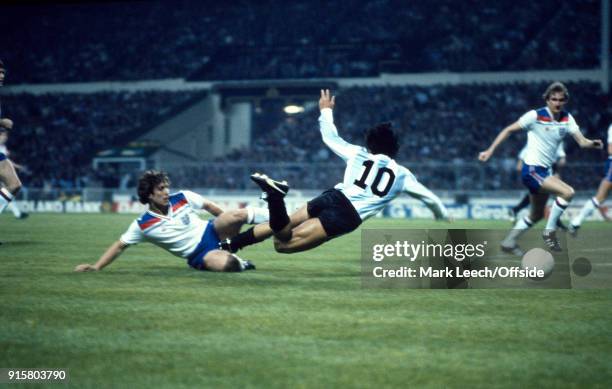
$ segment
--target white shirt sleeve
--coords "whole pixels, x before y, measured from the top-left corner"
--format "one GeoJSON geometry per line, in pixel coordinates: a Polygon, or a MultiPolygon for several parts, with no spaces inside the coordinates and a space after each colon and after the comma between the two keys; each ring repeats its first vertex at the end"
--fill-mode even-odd
{"type": "Polygon", "coordinates": [[[404,181],[404,191],[410,196],[419,200],[432,211],[436,219],[448,219],[448,211],[440,199],[440,198],[419,182],[413,174],[409,170],[404,168],[406,175],[404,181]]]}
{"type": "Polygon", "coordinates": [[[323,108],[319,118],[320,129],[323,141],[332,151],[346,161],[359,153],[361,149],[361,147],[351,144],[342,139],[338,134],[337,129],[333,121],[333,113],[331,108],[323,108]]]}
{"type": "Polygon", "coordinates": [[[571,114],[568,114],[568,130],[569,134],[574,134],[580,131],[579,127],[576,122],[574,118],[571,114]]]}
{"type": "Polygon", "coordinates": [[[519,118],[519,124],[523,130],[527,130],[528,131],[531,129],[531,125],[537,122],[537,113],[535,110],[531,110],[524,114],[519,118]]]}
{"type": "Polygon", "coordinates": [[[120,236],[120,241],[127,245],[134,245],[144,241],[144,234],[140,228],[136,220],[134,220],[130,225],[125,233],[120,236]]]}
{"type": "Polygon", "coordinates": [[[608,144],[612,144],[612,124],[611,124],[608,129],[608,133],[607,140],[608,144]]]}
{"type": "Polygon", "coordinates": [[[566,157],[566,154],[564,150],[564,143],[562,142],[560,142],[556,152],[556,159],[558,160],[566,157]]]}
{"type": "Polygon", "coordinates": [[[186,190],[182,191],[181,191],[185,196],[188,202],[191,206],[194,209],[199,210],[203,208],[205,202],[205,198],[198,194],[194,192],[186,190]]]}

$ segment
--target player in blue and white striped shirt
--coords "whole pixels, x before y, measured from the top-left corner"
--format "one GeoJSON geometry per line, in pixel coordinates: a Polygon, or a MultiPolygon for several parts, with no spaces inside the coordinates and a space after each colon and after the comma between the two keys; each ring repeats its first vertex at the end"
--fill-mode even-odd
{"type": "Polygon", "coordinates": [[[270,222],[255,227],[223,243],[222,247],[234,252],[243,247],[260,241],[274,235],[275,239],[275,248],[278,252],[290,253],[308,250],[336,237],[354,231],[365,220],[375,215],[400,194],[405,193],[421,201],[433,212],[436,219],[448,219],[448,212],[438,197],[418,181],[408,169],[398,164],[394,159],[399,147],[398,139],[389,123],[379,125],[369,130],[366,137],[367,148],[350,144],[340,137],[334,124],[332,110],[336,102],[328,90],[322,91],[319,102],[320,112],[319,123],[323,141],[331,150],[346,162],[346,166],[343,181],[312,200],[289,217],[283,199],[290,187],[285,183],[273,180],[264,175],[256,174],[250,177],[266,192],[270,216],[270,222]]]}

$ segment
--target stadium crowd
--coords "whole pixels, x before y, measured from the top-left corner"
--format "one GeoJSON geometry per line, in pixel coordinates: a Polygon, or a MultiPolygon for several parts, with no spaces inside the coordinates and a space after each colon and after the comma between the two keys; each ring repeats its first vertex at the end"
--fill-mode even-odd
{"type": "Polygon", "coordinates": [[[208,80],[372,76],[381,72],[480,71],[575,68],[594,68],[598,65],[599,43],[599,1],[561,2],[546,0],[536,2],[509,0],[483,2],[443,0],[434,2],[399,2],[394,0],[354,1],[350,6],[339,0],[314,3],[304,0],[286,2],[271,0],[254,3],[246,0],[205,6],[194,0],[54,4],[50,6],[32,5],[5,5],[0,15],[3,32],[0,36],[0,56],[8,65],[12,84],[31,82],[70,82],[175,78],[187,78],[208,80]]]}
{"type": "MultiPolygon", "coordinates": [[[[513,171],[518,153],[526,141],[526,134],[513,137],[499,150],[492,164],[473,169],[478,152],[486,148],[498,132],[506,125],[517,120],[527,110],[543,106],[540,96],[547,84],[471,85],[426,87],[410,86],[388,87],[351,87],[339,91],[335,119],[341,135],[348,141],[355,144],[364,144],[362,132],[369,126],[384,121],[391,121],[398,130],[402,146],[397,159],[409,165],[426,167],[414,171],[427,186],[444,189],[466,188],[479,189],[511,189],[522,187],[513,171]]],[[[313,164],[338,160],[320,140],[316,112],[308,112],[284,119],[271,131],[262,132],[248,148],[232,152],[218,162],[263,163],[277,161],[313,164]]],[[[612,108],[597,84],[591,83],[569,84],[571,99],[569,108],[587,137],[602,138],[612,116],[612,108]]],[[[597,162],[602,160],[602,153],[580,150],[575,141],[568,136],[565,145],[568,162],[597,162]]],[[[323,170],[314,168],[295,177],[299,187],[307,187],[314,182],[328,182],[330,176],[323,170]]],[[[579,188],[593,186],[599,174],[590,175],[572,174],[567,180],[579,188]]],[[[278,176],[292,175],[283,167],[278,176]]],[[[331,179],[338,180],[341,173],[331,179]]]]}
{"type": "Polygon", "coordinates": [[[3,114],[15,121],[15,127],[8,142],[11,158],[27,167],[26,171],[20,172],[23,181],[30,187],[52,187],[66,189],[79,188],[97,183],[115,187],[119,179],[115,171],[103,169],[94,171],[91,167],[92,158],[100,151],[116,146],[121,146],[187,106],[194,100],[202,97],[202,92],[183,92],[179,93],[163,92],[106,92],[91,94],[55,94],[35,95],[29,94],[7,95],[2,98],[3,114]]]}
{"type": "MultiPolygon", "coordinates": [[[[516,156],[526,139],[524,134],[512,137],[500,150],[491,164],[481,165],[476,162],[476,154],[488,145],[502,127],[514,121],[529,109],[545,105],[539,97],[546,84],[522,84],[418,87],[414,86],[380,87],[352,87],[339,90],[335,119],[341,135],[350,143],[363,144],[362,133],[368,126],[384,121],[390,121],[398,131],[402,146],[397,159],[412,168],[422,182],[435,189],[513,189],[522,187],[514,171],[516,156]]],[[[99,151],[126,144],[193,101],[202,97],[202,93],[139,92],[135,93],[60,94],[36,96],[25,94],[8,96],[3,99],[6,114],[14,119],[17,128],[8,144],[15,160],[25,162],[30,170],[22,177],[29,187],[79,188],[88,185],[119,187],[123,177],[110,167],[94,171],[91,167],[92,159],[99,151]]],[[[300,188],[323,188],[333,185],[342,175],[342,162],[322,143],[318,129],[317,110],[289,116],[281,115],[278,123],[264,123],[265,130],[254,128],[253,141],[248,148],[234,150],[210,164],[180,168],[172,173],[176,186],[245,189],[251,188],[248,175],[251,171],[265,169],[269,174],[285,178],[300,188]]],[[[612,116],[612,108],[597,84],[589,83],[568,84],[571,92],[570,110],[587,136],[600,139],[612,116]]],[[[584,162],[598,163],[603,158],[599,152],[580,150],[575,142],[568,137],[565,145],[569,163],[584,162]]],[[[600,174],[572,174],[572,167],[566,180],[580,189],[593,187],[600,174]]],[[[267,104],[266,109],[283,109],[280,101],[277,106],[267,104]]]]}

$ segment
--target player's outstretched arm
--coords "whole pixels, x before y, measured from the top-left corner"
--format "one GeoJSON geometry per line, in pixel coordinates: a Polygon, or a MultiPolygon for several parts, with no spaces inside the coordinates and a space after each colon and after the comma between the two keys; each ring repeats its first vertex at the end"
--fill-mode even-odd
{"type": "Polygon", "coordinates": [[[556,162],[557,168],[558,171],[567,165],[567,161],[565,157],[561,157],[563,158],[559,158],[556,162]]]}
{"type": "Polygon", "coordinates": [[[483,162],[485,162],[492,157],[497,147],[502,143],[514,132],[521,130],[521,126],[518,121],[513,123],[505,128],[500,132],[492,143],[487,150],[480,152],[478,159],[483,162]]]}
{"type": "MultiPolygon", "coordinates": [[[[196,210],[203,209],[211,214],[216,217],[223,213],[224,209],[214,202],[209,200],[205,198],[199,194],[188,190],[181,191],[185,196],[192,207],[196,210]]],[[[131,225],[129,228],[136,232],[136,235],[140,235],[137,228],[133,228],[133,230],[131,225]]],[[[130,244],[133,242],[129,242],[130,244]]]]}
{"type": "Polygon", "coordinates": [[[27,168],[24,165],[18,164],[12,160],[11,161],[11,162],[16,170],[20,171],[27,172],[27,168]]]}
{"type": "Polygon", "coordinates": [[[219,205],[209,200],[204,200],[204,203],[202,208],[211,214],[216,217],[223,213],[224,211],[219,205]]]}
{"type": "Polygon", "coordinates": [[[581,148],[588,148],[603,149],[603,144],[602,140],[596,139],[597,140],[592,140],[585,137],[584,136],[581,131],[577,131],[572,134],[574,138],[581,148]]]}
{"type": "Polygon", "coordinates": [[[319,101],[320,114],[319,121],[320,129],[323,141],[332,151],[346,161],[357,153],[361,148],[347,142],[338,135],[337,129],[334,123],[332,111],[335,105],[335,96],[330,96],[330,90],[321,90],[321,95],[319,101]]]}
{"type": "Polygon", "coordinates": [[[122,241],[118,240],[111,245],[99,259],[94,265],[86,264],[81,264],[75,267],[74,271],[78,272],[97,271],[101,270],[115,260],[128,246],[124,243],[122,241]]]}
{"type": "Polygon", "coordinates": [[[442,220],[451,221],[447,208],[444,205],[439,197],[418,181],[411,175],[405,180],[404,187],[404,191],[410,196],[419,200],[431,210],[436,220],[442,220]]]}

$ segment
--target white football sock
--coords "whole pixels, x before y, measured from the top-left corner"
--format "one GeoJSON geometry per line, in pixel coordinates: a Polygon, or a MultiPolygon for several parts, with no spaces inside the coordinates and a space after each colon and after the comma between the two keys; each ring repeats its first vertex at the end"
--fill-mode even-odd
{"type": "Polygon", "coordinates": [[[16,203],[17,202],[11,202],[9,208],[11,208],[12,212],[15,217],[16,218],[20,218],[22,214],[21,210],[19,208],[16,203]]]}
{"type": "Polygon", "coordinates": [[[519,218],[512,229],[502,243],[506,246],[512,246],[516,244],[516,240],[526,231],[534,224],[528,216],[522,217],[524,218],[519,218]]]}
{"type": "Polygon", "coordinates": [[[591,214],[595,209],[601,207],[595,196],[585,203],[580,212],[571,222],[572,225],[578,227],[581,225],[585,218],[591,215],[591,214]]]}
{"type": "Polygon", "coordinates": [[[567,207],[569,203],[560,197],[557,197],[554,202],[551,208],[550,214],[546,226],[545,230],[557,230],[557,223],[563,213],[567,207]]]}
{"type": "Polygon", "coordinates": [[[8,205],[13,199],[13,195],[5,188],[0,188],[0,215],[8,205]]]}
{"type": "Polygon", "coordinates": [[[248,215],[247,220],[247,224],[258,224],[263,223],[269,221],[269,210],[266,208],[253,207],[250,206],[246,207],[248,215]]]}

